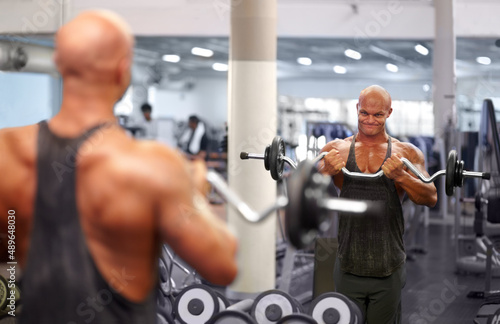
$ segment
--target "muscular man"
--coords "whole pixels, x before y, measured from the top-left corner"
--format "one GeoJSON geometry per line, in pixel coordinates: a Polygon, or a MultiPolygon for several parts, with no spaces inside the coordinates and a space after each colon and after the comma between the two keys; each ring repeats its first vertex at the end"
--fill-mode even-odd
{"type": "Polygon", "coordinates": [[[81,14],[57,31],[54,60],[63,79],[63,102],[59,113],[47,122],[18,128],[0,130],[0,208],[2,232],[7,228],[7,212],[15,210],[16,240],[15,256],[22,271],[23,310],[20,319],[20,324],[84,324],[156,323],[155,290],[160,244],[165,241],[206,279],[216,284],[226,285],[234,279],[237,271],[235,261],[236,241],[224,225],[206,207],[204,198],[196,193],[201,178],[191,177],[194,172],[179,154],[161,145],[146,141],[139,142],[129,138],[116,122],[112,106],[124,93],[130,83],[133,39],[127,26],[117,15],[102,11],[89,11],[81,14]]]}
{"type": "Polygon", "coordinates": [[[377,217],[340,215],[338,236],[339,246],[334,275],[336,290],[354,300],[362,310],[368,324],[400,323],[400,310],[401,290],[405,282],[405,252],[403,240],[404,224],[401,202],[405,193],[415,204],[434,206],[437,201],[436,189],[433,183],[426,184],[408,171],[400,159],[404,157],[411,161],[424,175],[428,176],[425,169],[423,153],[410,143],[404,143],[386,134],[385,123],[392,113],[391,98],[388,92],[380,86],[370,86],[361,92],[357,106],[358,122],[358,133],[345,139],[337,139],[327,144],[322,150],[328,152],[321,167],[322,172],[332,176],[334,183],[340,190],[340,197],[368,200],[383,200],[387,207],[385,213],[377,217]],[[385,175],[376,180],[363,180],[344,177],[341,171],[342,166],[353,172],[374,173],[382,169],[385,175]]]}

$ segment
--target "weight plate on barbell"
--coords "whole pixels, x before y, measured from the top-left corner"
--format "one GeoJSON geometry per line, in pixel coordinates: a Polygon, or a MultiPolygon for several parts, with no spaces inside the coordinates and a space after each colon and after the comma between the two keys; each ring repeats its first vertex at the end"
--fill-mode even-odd
{"type": "Polygon", "coordinates": [[[270,169],[270,160],[269,162],[270,156],[270,149],[271,145],[267,145],[265,149],[264,156],[264,165],[266,170],[269,171],[270,169]]]}
{"type": "Polygon", "coordinates": [[[451,150],[449,153],[447,161],[446,171],[445,178],[445,187],[446,195],[451,196],[453,196],[454,192],[455,184],[456,169],[457,159],[457,153],[455,150],[451,150]]]}
{"type": "Polygon", "coordinates": [[[298,169],[289,177],[287,188],[289,202],[286,208],[286,215],[285,220],[288,237],[292,245],[299,249],[309,245],[313,242],[316,236],[318,229],[325,220],[325,215],[324,210],[320,208],[319,203],[327,194],[327,189],[328,183],[319,180],[322,176],[318,173],[313,163],[307,160],[299,164],[298,169]]]}
{"type": "Polygon", "coordinates": [[[213,316],[219,312],[219,301],[217,296],[213,291],[213,290],[206,286],[201,284],[196,284],[184,288],[175,299],[174,309],[175,317],[177,320],[183,324],[203,324],[208,322],[213,316]]]}
{"type": "Polygon", "coordinates": [[[271,324],[275,323],[283,317],[298,312],[298,308],[293,298],[285,292],[278,290],[270,290],[259,294],[252,305],[251,314],[258,324],[271,324]]]}
{"type": "Polygon", "coordinates": [[[273,179],[277,181],[282,179],[284,168],[284,161],[281,157],[285,155],[285,146],[284,142],[282,138],[276,135],[273,140],[269,152],[269,170],[273,179]]]}

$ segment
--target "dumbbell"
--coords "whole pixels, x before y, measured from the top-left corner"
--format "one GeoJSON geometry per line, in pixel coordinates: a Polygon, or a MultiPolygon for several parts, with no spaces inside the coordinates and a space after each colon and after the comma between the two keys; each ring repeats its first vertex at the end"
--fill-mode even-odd
{"type": "Polygon", "coordinates": [[[295,299],[285,292],[278,290],[269,290],[258,295],[253,304],[251,310],[251,316],[255,319],[258,324],[273,324],[280,320],[284,317],[293,314],[302,312],[302,307],[295,299]]]}
{"type": "Polygon", "coordinates": [[[17,314],[21,300],[21,295],[20,290],[17,283],[9,287],[9,282],[2,276],[0,276],[0,318],[2,318],[8,314],[12,309],[8,306],[15,304],[16,308],[15,309],[17,314]],[[10,299],[12,295],[10,291],[14,291],[14,299],[10,299]]]}
{"type": "Polygon", "coordinates": [[[297,171],[293,173],[288,182],[288,198],[280,196],[274,204],[260,213],[254,211],[233,191],[229,187],[223,178],[217,173],[211,170],[207,172],[207,179],[218,193],[242,215],[245,220],[251,223],[257,223],[263,221],[276,210],[286,208],[286,225],[287,235],[294,246],[300,248],[311,243],[315,236],[315,231],[322,228],[325,212],[330,211],[348,212],[354,214],[377,214],[385,211],[385,206],[382,202],[357,200],[341,198],[329,198],[326,189],[331,179],[318,173],[313,161],[307,160],[298,165],[297,171]]]}
{"type": "Polygon", "coordinates": [[[254,300],[250,299],[245,299],[228,307],[226,310],[220,312],[212,317],[208,323],[209,324],[257,324],[257,322],[248,314],[252,307],[254,300]]]}
{"type": "Polygon", "coordinates": [[[175,299],[174,308],[175,319],[182,324],[205,324],[215,315],[226,308],[229,304],[223,295],[217,293],[207,286],[200,284],[196,284],[184,288],[175,299]]]}
{"type": "Polygon", "coordinates": [[[309,314],[320,324],[355,324],[364,323],[362,320],[363,316],[361,311],[357,305],[351,300],[342,294],[334,292],[330,292],[321,295],[314,299],[311,304],[309,314]]]}
{"type": "Polygon", "coordinates": [[[304,314],[292,314],[284,317],[277,322],[277,324],[318,324],[318,323],[315,319],[308,315],[304,314]]]}

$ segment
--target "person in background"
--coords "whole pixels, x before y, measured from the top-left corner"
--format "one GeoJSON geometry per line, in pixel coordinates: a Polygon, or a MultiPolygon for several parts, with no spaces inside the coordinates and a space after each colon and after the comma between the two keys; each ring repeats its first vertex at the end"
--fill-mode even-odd
{"type": "Polygon", "coordinates": [[[195,115],[191,115],[188,120],[188,127],[181,137],[178,145],[180,149],[184,152],[185,156],[191,160],[197,159],[198,160],[205,160],[207,157],[208,142],[208,138],[206,132],[205,124],[195,115]]]}
{"type": "Polygon", "coordinates": [[[145,120],[141,122],[139,126],[141,129],[136,137],[142,139],[146,139],[153,140],[157,139],[158,133],[158,125],[156,120],[152,119],[152,107],[149,103],[145,103],[141,106],[141,110],[145,120]]]}

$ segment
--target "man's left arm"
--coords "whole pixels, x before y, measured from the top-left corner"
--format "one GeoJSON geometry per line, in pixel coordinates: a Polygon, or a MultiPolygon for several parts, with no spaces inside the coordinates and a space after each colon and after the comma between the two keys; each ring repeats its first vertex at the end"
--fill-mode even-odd
{"type": "MultiPolygon", "coordinates": [[[[419,205],[424,205],[432,208],[437,202],[437,191],[433,182],[429,183],[425,183],[410,171],[406,170],[405,166],[401,160],[402,156],[396,153],[386,160],[382,167],[382,169],[387,177],[393,180],[397,186],[401,187],[406,193],[410,200],[419,205]]],[[[425,161],[423,153],[417,148],[412,145],[407,148],[408,155],[406,157],[425,177],[430,177],[425,168],[425,161]]]]}

